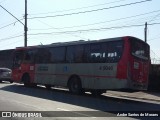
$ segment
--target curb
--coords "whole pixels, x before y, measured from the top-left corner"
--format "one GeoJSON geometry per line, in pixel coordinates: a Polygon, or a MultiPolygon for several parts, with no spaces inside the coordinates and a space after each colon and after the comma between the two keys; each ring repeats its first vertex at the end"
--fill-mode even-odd
{"type": "Polygon", "coordinates": [[[150,101],[160,102],[160,99],[156,100],[158,99],[147,98],[141,97],[132,96],[126,95],[117,95],[109,93],[107,94],[106,95],[106,96],[119,98],[124,99],[128,98],[129,99],[141,100],[145,100],[150,101]]]}
{"type": "Polygon", "coordinates": [[[130,98],[137,99],[146,100],[153,101],[160,102],[160,100],[153,99],[147,98],[137,97],[131,96],[119,95],[122,97],[130,98]]]}

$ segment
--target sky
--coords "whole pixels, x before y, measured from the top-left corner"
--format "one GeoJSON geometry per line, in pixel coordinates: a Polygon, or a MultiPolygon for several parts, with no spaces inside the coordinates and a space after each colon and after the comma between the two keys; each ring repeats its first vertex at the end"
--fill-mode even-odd
{"type": "MultiPolygon", "coordinates": [[[[39,45],[43,44],[44,45],[59,42],[64,42],[82,40],[95,40],[125,36],[133,36],[144,40],[144,25],[146,21],[148,23],[147,30],[147,43],[150,45],[152,62],[155,63],[160,63],[160,25],[160,0],[27,0],[27,9],[28,17],[27,15],[28,29],[28,40],[27,42],[28,46],[39,45]]],[[[22,22],[22,23],[19,22],[13,17],[3,9],[0,6],[0,13],[1,17],[0,24],[0,50],[11,49],[18,47],[24,46],[24,26],[25,0],[0,0],[0,4],[22,22]]]]}

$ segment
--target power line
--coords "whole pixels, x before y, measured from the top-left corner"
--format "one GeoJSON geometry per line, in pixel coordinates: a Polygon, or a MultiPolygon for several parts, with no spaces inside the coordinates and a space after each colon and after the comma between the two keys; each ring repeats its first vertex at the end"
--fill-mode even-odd
{"type": "Polygon", "coordinates": [[[112,6],[110,7],[97,9],[85,11],[77,12],[72,13],[62,14],[51,16],[47,16],[33,17],[27,19],[35,19],[40,18],[38,19],[43,18],[56,17],[60,17],[64,16],[73,15],[87,13],[99,11],[110,9],[121,7],[133,5],[142,3],[150,1],[153,1],[151,0],[146,0],[142,1],[136,2],[125,4],[114,6],[112,6]]]}
{"type": "MultiPolygon", "coordinates": [[[[82,32],[95,31],[99,30],[97,31],[102,30],[106,30],[119,29],[126,28],[137,27],[141,27],[145,25],[143,24],[136,24],[138,25],[134,25],[122,26],[117,26],[105,28],[90,29],[82,30],[70,31],[56,32],[44,33],[40,33],[28,34],[31,35],[39,35],[43,34],[41,35],[46,34],[56,34],[54,33],[61,34],[67,33],[82,32]]],[[[6,40],[17,38],[22,36],[24,35],[18,35],[16,36],[12,36],[5,38],[0,39],[0,42],[6,40]]],[[[159,25],[160,23],[150,23],[152,24],[147,24],[150,25],[159,25]]]]}
{"type": "Polygon", "coordinates": [[[0,6],[2,9],[3,9],[13,17],[23,25],[25,26],[20,20],[11,13],[1,5],[0,6]]]}
{"type": "Polygon", "coordinates": [[[160,58],[152,49],[151,51],[159,60],[160,58]]]}
{"type": "Polygon", "coordinates": [[[0,39],[0,42],[11,39],[17,38],[22,36],[24,35],[18,35],[16,36],[11,36],[6,38],[0,39]]]}
{"type": "Polygon", "coordinates": [[[0,47],[1,49],[7,46],[7,47],[12,45],[16,43],[22,42],[22,40],[20,38],[19,40],[12,42],[6,45],[1,45],[0,47]]]}
{"type": "MultiPolygon", "coordinates": [[[[86,39],[86,38],[76,35],[70,34],[72,33],[66,33],[72,36],[81,38],[82,39],[86,39]]],[[[39,20],[38,21],[48,26],[53,28],[52,26],[39,20]]],[[[61,31],[60,29],[56,28],[53,29],[56,29],[58,30],[61,31]]]]}
{"type": "Polygon", "coordinates": [[[94,5],[90,6],[82,7],[71,9],[62,10],[58,11],[50,12],[41,13],[29,14],[30,15],[37,15],[48,14],[55,13],[64,12],[76,10],[80,10],[81,9],[95,7],[100,6],[108,4],[117,3],[118,2],[125,1],[127,0],[117,0],[115,1],[109,2],[101,4],[94,5]]]}
{"type": "Polygon", "coordinates": [[[155,20],[155,17],[156,19],[159,15],[160,17],[160,13],[159,13],[156,15],[149,21],[147,22],[151,22],[155,20]]]}
{"type": "MultiPolygon", "coordinates": [[[[99,22],[88,24],[74,26],[59,28],[54,28],[40,29],[29,29],[32,30],[42,30],[57,29],[61,29],[70,28],[81,27],[93,25],[100,24],[108,22],[112,22],[122,20],[131,18],[136,17],[142,16],[145,15],[154,13],[159,12],[160,12],[160,10],[157,10],[153,11],[140,14],[127,17],[124,17],[116,19],[109,20],[105,21],[99,22]]],[[[8,26],[16,24],[18,21],[14,21],[16,22],[13,22],[9,24],[5,25],[1,27],[0,28],[1,29],[8,27],[8,26]]],[[[159,13],[154,17],[154,18],[159,16],[159,13]]],[[[24,20],[24,18],[20,19],[18,20],[24,20]]]]}
{"type": "Polygon", "coordinates": [[[11,23],[2,27],[0,27],[0,29],[1,29],[5,28],[14,24],[16,22],[12,23],[11,23]]]}
{"type": "MultiPolygon", "coordinates": [[[[116,26],[112,27],[102,28],[88,29],[82,30],[68,31],[58,32],[54,32],[42,33],[28,34],[30,35],[34,35],[47,34],[60,34],[69,33],[82,32],[96,31],[105,30],[119,29],[125,28],[138,27],[144,26],[144,24],[135,24],[135,25],[121,26],[116,26]]],[[[160,24],[160,23],[152,23],[150,24],[147,25],[156,25],[160,24]]]]}
{"type": "MultiPolygon", "coordinates": [[[[137,27],[141,27],[145,25],[143,24],[139,24],[135,25],[123,26],[117,26],[105,28],[92,29],[84,30],[69,31],[59,32],[54,32],[46,33],[42,33],[28,34],[31,35],[39,35],[50,34],[54,34],[55,36],[55,33],[59,34],[68,33],[73,32],[71,33],[76,32],[86,32],[91,31],[95,31],[99,30],[97,31],[104,30],[110,30],[115,29],[113,30],[118,29],[126,28],[137,27]]],[[[18,35],[16,36],[11,36],[6,38],[0,39],[0,42],[11,39],[17,38],[22,36],[24,35],[18,35]]],[[[147,24],[150,25],[159,25],[160,23],[150,23],[152,24],[147,24]]]]}
{"type": "Polygon", "coordinates": [[[117,21],[126,19],[133,18],[145,15],[153,13],[160,12],[160,10],[156,10],[154,11],[153,11],[141,14],[131,16],[119,18],[118,19],[114,19],[105,21],[99,22],[88,24],[80,25],[67,27],[59,28],[54,28],[40,29],[29,29],[32,30],[43,30],[56,29],[61,29],[70,28],[81,27],[95,25],[104,23],[117,21]]]}
{"type": "Polygon", "coordinates": [[[90,29],[80,30],[70,31],[56,32],[42,33],[28,34],[30,35],[34,35],[47,34],[59,34],[70,33],[81,32],[85,32],[94,31],[107,30],[116,29],[125,28],[134,27],[145,26],[143,25],[134,25],[130,26],[119,26],[104,28],[100,28],[90,29]]]}
{"type": "MultiPolygon", "coordinates": [[[[9,26],[14,25],[18,22],[18,20],[16,21],[11,23],[3,26],[1,27],[0,28],[1,29],[5,28],[9,26]]],[[[19,19],[19,20],[23,20],[24,18],[23,19],[19,19]]]]}

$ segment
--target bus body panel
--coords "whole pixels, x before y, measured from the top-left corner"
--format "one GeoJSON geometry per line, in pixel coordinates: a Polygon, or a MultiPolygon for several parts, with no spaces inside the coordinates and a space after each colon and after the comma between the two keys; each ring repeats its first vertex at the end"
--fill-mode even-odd
{"type": "Polygon", "coordinates": [[[72,75],[76,75],[80,77],[82,83],[82,87],[84,88],[95,89],[104,89],[111,88],[113,89],[112,85],[115,86],[115,84],[119,85],[118,82],[115,81],[119,79],[114,79],[116,78],[117,68],[117,63],[111,63],[113,64],[105,63],[100,63],[90,64],[86,63],[86,64],[79,63],[77,64],[37,64],[35,68],[35,81],[36,83],[49,84],[63,86],[67,86],[67,83],[69,79],[72,75]]]}
{"type": "Polygon", "coordinates": [[[117,78],[120,79],[127,79],[128,68],[129,54],[129,46],[130,48],[127,36],[125,39],[124,37],[124,48],[123,53],[119,62],[118,61],[117,72],[117,78]]]}
{"type": "Polygon", "coordinates": [[[143,60],[143,62],[139,60],[133,59],[132,61],[131,59],[130,68],[130,72],[133,74],[130,74],[131,83],[130,84],[132,89],[135,88],[135,89],[138,88],[144,90],[142,89],[146,90],[148,86],[148,82],[149,68],[149,64],[148,62],[144,62],[143,60]]]}
{"type": "Polygon", "coordinates": [[[21,66],[13,70],[15,71],[12,71],[12,79],[16,82],[22,82],[22,79],[23,75],[27,73],[28,74],[30,78],[30,82],[33,83],[34,83],[35,69],[35,65],[33,64],[21,64],[21,66]]]}

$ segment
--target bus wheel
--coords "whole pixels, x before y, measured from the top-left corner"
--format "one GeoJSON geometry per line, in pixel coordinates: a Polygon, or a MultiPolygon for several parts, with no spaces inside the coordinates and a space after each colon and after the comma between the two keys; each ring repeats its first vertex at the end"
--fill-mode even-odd
{"type": "Polygon", "coordinates": [[[83,92],[81,82],[79,78],[75,76],[73,77],[69,80],[69,86],[68,84],[69,90],[70,92],[76,94],[82,94],[82,90],[83,92]]]}
{"type": "Polygon", "coordinates": [[[92,89],[91,94],[95,96],[99,96],[104,93],[102,92],[104,91],[99,90],[93,90],[92,89]]]}

